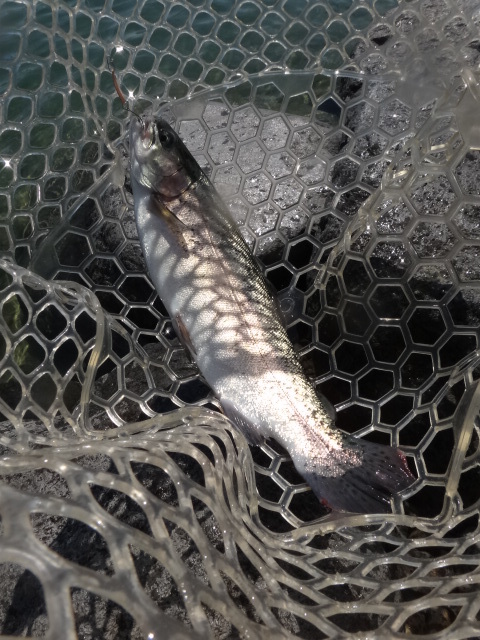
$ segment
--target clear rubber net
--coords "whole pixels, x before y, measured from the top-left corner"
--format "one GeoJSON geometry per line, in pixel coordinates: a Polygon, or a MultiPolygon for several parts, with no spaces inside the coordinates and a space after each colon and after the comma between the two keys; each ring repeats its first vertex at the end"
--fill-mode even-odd
{"type": "Polygon", "coordinates": [[[423,636],[472,638],[480,636],[479,420],[480,234],[480,144],[478,75],[480,4],[470,1],[356,2],[192,0],[188,2],[101,0],[16,2],[0,5],[0,250],[0,519],[0,630],[4,637],[91,638],[387,638],[423,636]],[[119,81],[134,108],[162,114],[178,131],[229,206],[285,310],[289,334],[309,377],[336,409],[338,427],[361,438],[401,447],[417,481],[393,501],[391,515],[334,514],[320,504],[274,440],[252,448],[218,411],[218,404],[183,348],[147,274],[137,236],[128,181],[128,114],[122,108],[106,62],[112,56],[119,81]]]}

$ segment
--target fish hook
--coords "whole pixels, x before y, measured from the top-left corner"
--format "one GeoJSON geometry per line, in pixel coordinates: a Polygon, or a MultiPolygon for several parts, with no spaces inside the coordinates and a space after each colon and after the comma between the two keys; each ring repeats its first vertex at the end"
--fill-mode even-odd
{"type": "Polygon", "coordinates": [[[131,109],[129,107],[127,100],[121,90],[116,77],[113,61],[112,57],[107,57],[107,65],[112,75],[113,82],[115,90],[121,102],[123,109],[133,114],[137,118],[143,128],[145,126],[143,118],[131,109]]]}

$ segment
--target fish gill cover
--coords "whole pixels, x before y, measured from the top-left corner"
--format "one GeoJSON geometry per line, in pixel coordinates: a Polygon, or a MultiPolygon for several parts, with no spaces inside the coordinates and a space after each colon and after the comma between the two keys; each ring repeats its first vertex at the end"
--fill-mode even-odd
{"type": "Polygon", "coordinates": [[[192,0],[187,2],[102,0],[16,2],[1,3],[0,82],[2,101],[0,136],[0,398],[1,426],[0,632],[6,635],[75,638],[346,638],[391,638],[429,634],[453,639],[480,635],[479,410],[480,245],[479,2],[440,0],[356,2],[192,0]],[[160,112],[177,130],[226,201],[270,281],[288,308],[288,331],[310,378],[336,408],[338,426],[372,441],[400,446],[418,480],[396,500],[392,516],[329,514],[294,470],[288,455],[273,442],[252,449],[216,410],[217,404],[182,347],[146,273],[134,223],[131,194],[121,172],[128,153],[124,136],[129,119],[116,94],[107,62],[112,55],[123,92],[135,100],[136,109],[160,112]]]}

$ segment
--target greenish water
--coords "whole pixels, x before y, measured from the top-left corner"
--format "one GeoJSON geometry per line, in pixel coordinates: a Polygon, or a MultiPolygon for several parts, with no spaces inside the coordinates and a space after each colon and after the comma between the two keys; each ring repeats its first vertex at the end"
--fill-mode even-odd
{"type": "MultiPolygon", "coordinates": [[[[307,0],[285,0],[279,12],[276,0],[262,0],[263,12],[256,3],[231,0],[213,0],[205,6],[203,0],[163,3],[151,0],[141,3],[139,13],[148,25],[143,25],[134,19],[135,2],[131,0],[113,0],[109,14],[104,12],[105,0],[67,1],[66,5],[77,10],[72,16],[60,5],[53,16],[50,5],[35,1],[30,18],[25,4],[9,0],[0,3],[0,97],[5,94],[4,121],[12,127],[0,134],[0,188],[7,189],[13,185],[15,174],[8,161],[28,143],[31,153],[23,159],[18,171],[18,179],[37,180],[46,170],[42,153],[56,146],[49,163],[52,171],[69,171],[74,163],[95,164],[99,149],[83,149],[81,158],[69,145],[80,144],[86,135],[84,113],[94,113],[101,119],[107,118],[110,102],[100,93],[111,94],[111,77],[107,72],[95,73],[95,69],[103,69],[110,44],[117,40],[121,28],[123,41],[131,49],[115,52],[115,66],[123,87],[131,95],[138,95],[142,77],[146,77],[143,89],[147,103],[140,99],[139,109],[150,106],[157,98],[179,99],[187,95],[189,87],[201,78],[204,85],[217,86],[223,83],[228,73],[241,69],[250,74],[260,72],[268,64],[287,63],[291,70],[302,70],[317,57],[327,69],[335,69],[343,64],[343,56],[336,49],[325,50],[327,40],[341,44],[350,33],[342,14],[353,9],[349,16],[350,25],[359,30],[370,26],[374,17],[367,7],[355,7],[354,0],[330,0],[323,5],[311,3],[307,0]],[[98,86],[99,94],[93,101],[80,90],[85,86],[91,90],[98,86]],[[317,31],[309,34],[303,22],[295,20],[306,16],[317,31]],[[35,24],[51,29],[56,25],[51,41],[35,24]],[[18,60],[23,40],[26,52],[32,59],[18,60]],[[28,94],[7,96],[12,87],[28,94]],[[48,64],[52,44],[58,58],[48,64]],[[36,106],[30,95],[39,92],[36,106]],[[86,65],[83,76],[76,64],[86,65]],[[75,64],[66,63],[70,52],[75,64]],[[332,10],[339,14],[328,22],[332,10]],[[69,72],[75,85],[69,87],[69,72]],[[97,34],[87,45],[82,47],[93,34],[97,34]]],[[[12,195],[14,204],[30,210],[36,203],[36,194],[23,184],[12,195]]],[[[265,108],[278,109],[282,99],[267,87],[258,100],[265,108]]],[[[54,178],[45,193],[52,198],[60,196],[65,187],[61,179],[54,178]]],[[[117,139],[121,132],[118,122],[109,120],[105,136],[110,140],[117,139]]],[[[311,108],[299,98],[295,104],[289,105],[289,112],[300,116],[311,108]]],[[[397,4],[396,0],[383,0],[374,4],[376,12],[385,13],[397,4]]],[[[120,101],[116,98],[111,106],[117,119],[124,117],[120,101]]],[[[86,188],[90,182],[89,174],[77,175],[77,187],[86,188]]],[[[243,100],[241,87],[237,99],[243,100]]]]}
{"type": "MultiPolygon", "coordinates": [[[[291,47],[293,54],[289,62],[290,68],[303,68],[307,61],[300,49],[313,56],[320,55],[325,47],[325,33],[335,43],[341,43],[350,31],[341,15],[354,7],[354,0],[331,0],[323,5],[313,5],[310,9],[308,0],[287,0],[279,13],[276,0],[262,0],[263,10],[252,2],[238,2],[234,0],[213,0],[204,8],[202,0],[174,3],[161,3],[156,0],[147,0],[141,4],[140,17],[154,27],[145,46],[146,27],[133,19],[125,25],[122,37],[126,45],[135,48],[143,43],[143,47],[131,61],[133,69],[142,74],[153,73],[155,57],[147,48],[170,54],[162,58],[158,72],[159,80],[150,82],[146,92],[156,96],[164,87],[162,76],[174,78],[180,63],[177,54],[184,57],[195,54],[184,70],[185,79],[194,83],[200,76],[203,65],[213,65],[206,78],[207,84],[215,85],[223,81],[225,73],[214,66],[221,52],[221,45],[230,45],[240,36],[239,42],[245,52],[235,49],[229,50],[221,62],[227,69],[235,70],[243,66],[249,74],[261,71],[258,59],[248,60],[248,53],[259,54],[268,63],[278,63],[291,47]],[[306,15],[309,23],[319,32],[306,39],[307,28],[295,19],[306,15]],[[329,14],[326,7],[338,15],[328,24],[329,14]],[[280,33],[284,33],[284,43],[274,41],[280,33]],[[217,28],[219,18],[229,15],[217,28]]],[[[80,64],[87,62],[94,68],[100,68],[104,61],[104,47],[117,38],[121,26],[117,20],[133,17],[136,4],[133,0],[113,0],[110,13],[103,14],[106,0],[85,0],[85,9],[100,17],[96,28],[98,42],[93,41],[87,46],[86,60],[79,40],[71,37],[69,43],[73,57],[80,64]]],[[[8,66],[19,56],[23,36],[12,32],[26,28],[28,17],[26,5],[8,0],[0,4],[0,95],[7,92],[12,77],[8,66]]],[[[42,2],[34,3],[34,20],[47,29],[53,28],[54,22],[59,26],[53,40],[58,56],[67,58],[68,48],[61,32],[70,33],[70,16],[60,6],[53,17],[51,7],[42,2]]],[[[42,65],[26,60],[15,72],[15,87],[31,91],[39,90],[45,78],[42,65]]],[[[51,53],[48,36],[38,29],[29,29],[25,35],[27,52],[36,58],[47,59],[51,53]]],[[[95,25],[88,13],[81,11],[82,4],[72,1],[65,4],[77,9],[74,24],[75,35],[83,41],[91,37],[95,25]]],[[[367,7],[358,7],[348,18],[354,29],[361,30],[371,25],[373,18],[367,7]]],[[[28,116],[29,104],[19,99],[8,105],[7,120],[19,123],[28,116]]],[[[66,86],[68,79],[64,65],[55,60],[48,70],[51,85],[66,86]]],[[[338,52],[332,51],[322,58],[322,65],[335,69],[343,62],[338,52]]],[[[374,4],[376,11],[383,15],[398,4],[396,0],[383,0],[374,4]]],[[[119,72],[125,69],[129,57],[116,55],[116,65],[119,72]]],[[[185,92],[178,85],[176,99],[185,92]]]]}

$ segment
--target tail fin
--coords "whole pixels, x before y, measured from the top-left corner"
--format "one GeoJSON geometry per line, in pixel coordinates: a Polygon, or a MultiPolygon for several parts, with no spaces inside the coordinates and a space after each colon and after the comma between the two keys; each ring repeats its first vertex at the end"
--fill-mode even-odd
{"type": "Polygon", "coordinates": [[[317,472],[309,464],[302,471],[299,470],[321,502],[336,510],[358,513],[384,513],[390,511],[390,498],[396,493],[410,486],[415,479],[408,468],[405,457],[398,449],[359,440],[347,439],[344,452],[338,456],[338,463],[329,469],[328,475],[322,475],[321,469],[317,472]],[[356,456],[349,456],[349,447],[355,452],[356,456]]]}

